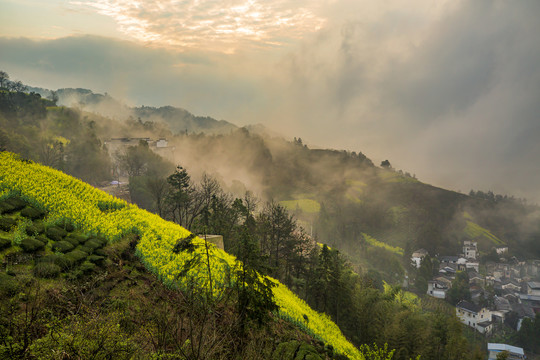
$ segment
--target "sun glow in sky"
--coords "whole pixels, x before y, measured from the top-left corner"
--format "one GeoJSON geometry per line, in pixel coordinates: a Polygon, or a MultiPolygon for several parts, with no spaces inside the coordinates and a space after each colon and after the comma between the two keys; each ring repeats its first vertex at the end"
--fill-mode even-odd
{"type": "Polygon", "coordinates": [[[172,47],[180,49],[193,48],[231,53],[240,47],[251,46],[257,47],[278,46],[289,40],[301,38],[304,34],[317,31],[325,25],[325,19],[315,14],[321,2],[315,0],[307,1],[297,1],[293,8],[290,1],[238,0],[225,1],[205,0],[169,0],[147,1],[113,0],[81,0],[68,2],[62,6],[78,9],[80,11],[91,11],[114,20],[120,32],[130,38],[156,46],[172,47]]]}

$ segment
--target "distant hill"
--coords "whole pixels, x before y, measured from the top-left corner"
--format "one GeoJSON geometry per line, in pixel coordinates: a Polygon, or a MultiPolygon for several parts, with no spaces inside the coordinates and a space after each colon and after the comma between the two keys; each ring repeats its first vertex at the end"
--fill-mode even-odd
{"type": "Polygon", "coordinates": [[[239,128],[237,126],[224,120],[218,120],[208,117],[196,116],[184,109],[170,106],[158,107],[160,108],[144,106],[140,107],[132,108],[133,116],[142,121],[161,121],[166,123],[174,134],[185,133],[227,134],[239,128]]]}
{"type": "MultiPolygon", "coordinates": [[[[58,104],[70,107],[76,107],[91,112],[106,116],[122,119],[134,118],[143,122],[164,122],[174,134],[186,133],[226,134],[239,127],[224,120],[217,120],[210,117],[196,116],[184,109],[172,106],[156,107],[140,106],[142,107],[130,107],[119,101],[107,94],[98,94],[88,89],[78,88],[64,88],[54,91],[58,97],[58,104]]],[[[46,98],[51,98],[53,93],[52,90],[35,87],[29,87],[28,91],[37,93],[46,98]]],[[[263,132],[264,127],[260,126],[256,128],[258,132],[263,132]]]]}

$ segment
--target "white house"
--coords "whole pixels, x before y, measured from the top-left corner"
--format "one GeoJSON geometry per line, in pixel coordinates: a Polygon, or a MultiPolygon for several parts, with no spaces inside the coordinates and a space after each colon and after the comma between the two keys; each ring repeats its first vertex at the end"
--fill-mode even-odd
{"type": "Polygon", "coordinates": [[[464,241],[463,249],[463,253],[466,259],[476,259],[477,255],[477,242],[469,241],[464,241]]]}
{"type": "Polygon", "coordinates": [[[424,249],[419,249],[412,253],[411,258],[412,263],[414,263],[417,269],[418,267],[419,269],[421,262],[421,261],[424,257],[428,255],[428,251],[424,249]]]}
{"type": "Polygon", "coordinates": [[[482,308],[475,304],[465,300],[461,300],[456,306],[456,314],[462,323],[475,329],[483,334],[490,332],[492,328],[491,323],[492,319],[490,310],[486,308],[482,308]]]}
{"type": "Polygon", "coordinates": [[[488,349],[489,355],[488,360],[496,360],[498,354],[504,351],[507,351],[509,355],[507,359],[512,360],[520,360],[526,358],[523,349],[521,348],[505,344],[497,343],[488,343],[488,349]]]}
{"type": "Polygon", "coordinates": [[[479,262],[475,261],[470,261],[469,258],[465,264],[465,266],[467,270],[472,269],[477,272],[479,271],[479,262]]]}
{"type": "Polygon", "coordinates": [[[158,140],[155,143],[156,147],[159,148],[164,148],[168,146],[168,141],[165,139],[162,138],[158,140]]]}
{"type": "Polygon", "coordinates": [[[431,296],[436,298],[445,299],[446,297],[446,293],[449,289],[448,285],[440,281],[436,280],[430,280],[432,281],[428,281],[428,287],[427,294],[431,296]]]}

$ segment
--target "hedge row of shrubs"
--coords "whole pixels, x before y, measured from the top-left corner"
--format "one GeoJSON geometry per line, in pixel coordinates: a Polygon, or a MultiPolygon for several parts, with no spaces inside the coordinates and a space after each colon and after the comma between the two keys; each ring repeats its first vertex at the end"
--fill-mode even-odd
{"type": "MultiPolygon", "coordinates": [[[[94,271],[96,264],[100,264],[106,259],[106,254],[102,249],[107,243],[106,239],[92,236],[88,237],[74,232],[75,228],[72,223],[65,221],[46,228],[40,220],[46,215],[44,212],[31,206],[18,196],[0,201],[0,214],[13,214],[20,211],[20,215],[33,221],[25,227],[27,237],[20,241],[20,246],[25,253],[32,254],[44,250],[51,240],[51,250],[55,253],[35,258],[35,264],[33,268],[33,275],[40,278],[56,278],[63,273],[72,272],[65,275],[75,277],[94,271]]],[[[12,231],[17,225],[17,221],[12,217],[0,215],[0,229],[7,232],[12,231]]],[[[13,244],[9,238],[0,237],[0,252],[13,244]]]]}

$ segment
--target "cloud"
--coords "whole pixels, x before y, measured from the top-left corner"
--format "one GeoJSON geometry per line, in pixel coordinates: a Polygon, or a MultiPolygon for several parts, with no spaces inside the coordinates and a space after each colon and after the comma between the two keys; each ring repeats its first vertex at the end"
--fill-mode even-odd
{"type": "Polygon", "coordinates": [[[254,88],[257,76],[244,64],[237,64],[234,58],[224,55],[191,52],[187,54],[160,48],[145,47],[137,43],[94,36],[73,36],[51,40],[33,40],[22,38],[0,38],[0,68],[8,72],[12,77],[31,85],[49,88],[79,87],[88,88],[101,93],[106,92],[117,98],[125,100],[132,104],[161,106],[166,105],[181,106],[197,114],[223,118],[228,112],[257,101],[255,97],[257,92],[254,88]]]}
{"type": "Polygon", "coordinates": [[[98,13],[111,17],[118,23],[120,30],[136,39],[161,46],[181,48],[201,48],[231,53],[244,46],[259,47],[281,45],[291,39],[301,38],[304,33],[318,30],[325,22],[323,18],[316,16],[313,10],[318,7],[318,2],[308,0],[296,1],[292,7],[289,1],[235,0],[222,1],[210,0],[162,0],[156,1],[97,0],[99,1],[72,1],[71,4],[95,9],[98,13]]]}
{"type": "MultiPolygon", "coordinates": [[[[42,41],[0,38],[0,68],[26,83],[50,87],[85,87],[126,99],[136,104],[181,106],[196,114],[229,120],[240,125],[260,122],[290,136],[301,137],[307,144],[361,151],[377,162],[388,158],[394,167],[416,174],[421,180],[457,190],[482,189],[540,200],[539,128],[540,98],[540,24],[534,16],[540,12],[540,3],[533,0],[514,2],[481,0],[470,2],[419,0],[413,2],[353,0],[302,1],[294,4],[310,15],[276,27],[276,21],[303,13],[291,11],[290,2],[231,1],[229,7],[214,1],[190,1],[132,2],[116,0],[99,0],[96,11],[105,12],[136,39],[138,31],[159,36],[146,42],[151,45],[92,36],[81,36],[42,41]],[[218,32],[219,25],[231,26],[232,32],[218,32]],[[243,33],[240,29],[252,27],[261,33],[243,33]],[[219,53],[232,48],[234,53],[219,53]]],[[[77,3],[92,6],[89,1],[77,3]]]]}
{"type": "Polygon", "coordinates": [[[280,99],[287,110],[280,110],[284,126],[295,121],[291,129],[312,143],[363,151],[375,160],[389,158],[394,166],[415,173],[423,180],[458,190],[487,189],[540,200],[540,166],[534,161],[540,157],[538,115],[540,111],[540,43],[534,39],[540,32],[540,25],[536,19],[540,6],[538,2],[465,1],[450,5],[441,3],[435,11],[427,11],[425,5],[406,7],[392,2],[373,14],[345,17],[342,13],[335,15],[327,27],[304,43],[284,60],[282,68],[288,69],[282,80],[281,86],[288,89],[280,99]]]}

